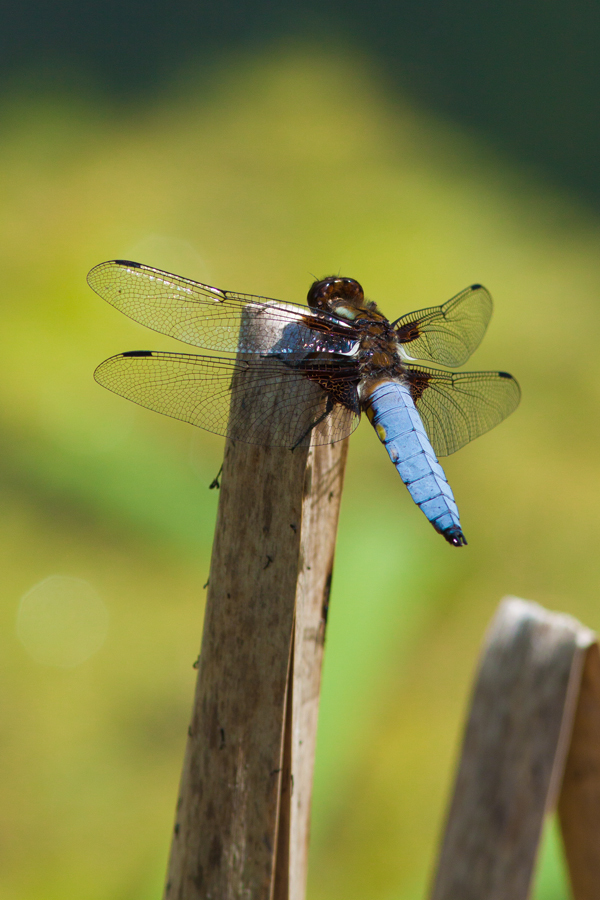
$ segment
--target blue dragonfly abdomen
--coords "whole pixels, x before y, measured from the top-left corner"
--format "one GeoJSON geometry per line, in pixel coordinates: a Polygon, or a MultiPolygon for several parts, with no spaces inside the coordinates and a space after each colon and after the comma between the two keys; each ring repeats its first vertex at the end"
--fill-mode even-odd
{"type": "Polygon", "coordinates": [[[459,546],[467,543],[461,528],[458,509],[443,469],[439,463],[407,385],[397,381],[389,381],[378,385],[370,394],[364,405],[367,415],[413,499],[438,532],[451,544],[459,546]]]}

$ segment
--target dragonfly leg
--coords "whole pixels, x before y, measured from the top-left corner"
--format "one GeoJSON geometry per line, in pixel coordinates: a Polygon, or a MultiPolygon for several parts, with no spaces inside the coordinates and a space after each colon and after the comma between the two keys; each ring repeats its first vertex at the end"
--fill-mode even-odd
{"type": "Polygon", "coordinates": [[[334,405],[333,399],[328,394],[325,410],[322,415],[321,415],[313,422],[310,425],[291,448],[292,452],[299,446],[302,444],[305,439],[312,431],[319,424],[330,414],[333,409],[334,405]]]}
{"type": "Polygon", "coordinates": [[[219,471],[209,486],[209,489],[220,489],[220,480],[219,480],[223,470],[223,464],[221,464],[219,471]]]}

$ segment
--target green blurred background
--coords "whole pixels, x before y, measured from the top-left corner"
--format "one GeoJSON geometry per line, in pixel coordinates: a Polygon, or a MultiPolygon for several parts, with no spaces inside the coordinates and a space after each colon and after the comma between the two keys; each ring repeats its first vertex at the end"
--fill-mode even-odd
{"type": "MultiPolygon", "coordinates": [[[[217,500],[207,487],[219,468],[224,441],[133,406],[94,385],[91,372],[101,359],[127,349],[177,349],[178,345],[129,321],[96,297],[84,284],[87,270],[105,258],[132,258],[223,287],[302,302],[313,276],[338,271],[358,279],[389,317],[443,301],[475,280],[486,284],[497,301],[490,331],[470,367],[509,369],[522,382],[522,406],[506,423],[445,462],[470,546],[461,551],[447,546],[415,508],[368,423],[352,437],[341,517],[325,664],[314,801],[309,900],[419,900],[425,898],[480,641],[501,596],[510,592],[571,613],[598,629],[600,376],[595,368],[600,324],[599,9],[577,2],[509,3],[489,9],[468,0],[387,5],[381,0],[281,6],[237,0],[212,7],[183,2],[38,2],[5,3],[0,14],[0,264],[0,530],[1,636],[0,897],[9,900],[149,900],[161,894],[194,679],[217,500]]],[[[536,879],[535,900],[567,900],[559,837],[550,822],[536,879]]]]}

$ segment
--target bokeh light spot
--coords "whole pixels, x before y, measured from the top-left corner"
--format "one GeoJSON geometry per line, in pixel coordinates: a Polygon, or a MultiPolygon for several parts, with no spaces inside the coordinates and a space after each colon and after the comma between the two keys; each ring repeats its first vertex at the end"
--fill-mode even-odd
{"type": "Polygon", "coordinates": [[[17,635],[30,656],[40,664],[61,667],[73,667],[85,661],[100,649],[107,637],[109,616],[107,607],[91,584],[85,580],[68,576],[54,575],[41,581],[24,594],[19,603],[16,625],[17,635]]]}

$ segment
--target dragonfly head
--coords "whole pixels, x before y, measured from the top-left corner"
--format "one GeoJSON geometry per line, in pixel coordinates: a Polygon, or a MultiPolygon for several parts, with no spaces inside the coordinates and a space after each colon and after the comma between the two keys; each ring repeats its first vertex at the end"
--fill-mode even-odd
{"type": "Polygon", "coordinates": [[[366,307],[363,289],[359,283],[354,279],[337,276],[330,276],[313,283],[308,293],[308,305],[312,308],[331,313],[351,321],[355,319],[360,311],[364,311],[366,307]]]}

